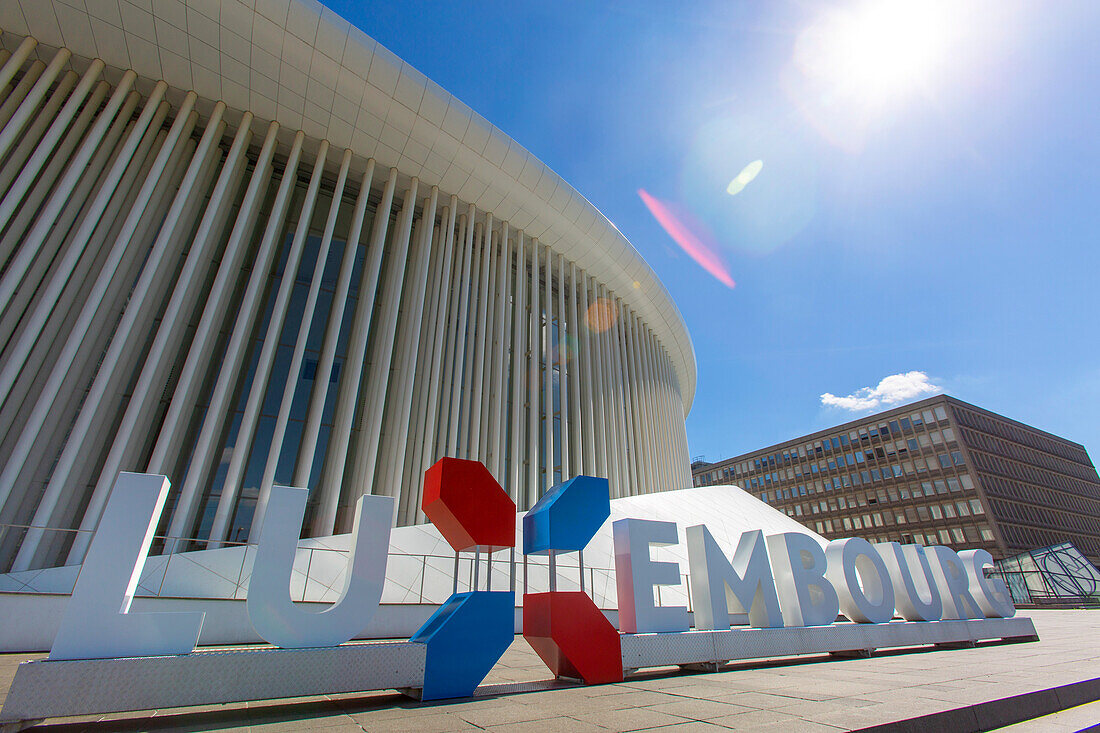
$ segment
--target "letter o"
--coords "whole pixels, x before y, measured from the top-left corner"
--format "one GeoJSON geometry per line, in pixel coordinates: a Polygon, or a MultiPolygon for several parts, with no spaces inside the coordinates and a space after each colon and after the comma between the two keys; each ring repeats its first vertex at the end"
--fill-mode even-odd
{"type": "Polygon", "coordinates": [[[827,566],[826,577],[837,592],[842,613],[852,621],[862,623],[882,623],[890,621],[894,612],[894,592],[888,571],[879,554],[869,542],[861,538],[845,538],[831,541],[826,550],[827,566]]]}

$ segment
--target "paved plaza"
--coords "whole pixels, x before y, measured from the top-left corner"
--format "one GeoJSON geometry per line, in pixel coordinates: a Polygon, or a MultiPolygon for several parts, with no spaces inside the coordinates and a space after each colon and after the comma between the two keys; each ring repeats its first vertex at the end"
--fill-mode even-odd
{"type": "MultiPolygon", "coordinates": [[[[655,730],[659,733],[734,730],[830,731],[842,730],[989,730],[1015,723],[1009,730],[1023,732],[1081,730],[1100,720],[1100,609],[1021,611],[1032,617],[1042,641],[1031,643],[983,643],[971,649],[885,650],[868,658],[838,659],[823,655],[732,664],[715,673],[684,673],[674,669],[647,670],[619,684],[587,687],[549,681],[547,670],[519,636],[485,682],[476,698],[447,703],[419,703],[390,692],[155,711],[52,721],[32,729],[56,731],[304,731],[308,730],[430,733],[468,730],[562,732],[655,730]]],[[[0,697],[5,695],[18,662],[43,655],[0,654],[0,697]]]]}

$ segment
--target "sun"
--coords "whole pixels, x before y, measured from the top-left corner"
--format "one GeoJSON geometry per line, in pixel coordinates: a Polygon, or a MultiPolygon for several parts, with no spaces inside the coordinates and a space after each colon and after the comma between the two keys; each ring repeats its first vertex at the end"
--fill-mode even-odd
{"type": "Polygon", "coordinates": [[[937,0],[859,0],[854,4],[829,8],[799,36],[795,50],[795,62],[806,75],[827,85],[834,94],[860,100],[864,105],[875,106],[927,85],[931,77],[947,63],[948,47],[957,25],[951,3],[937,0]]]}

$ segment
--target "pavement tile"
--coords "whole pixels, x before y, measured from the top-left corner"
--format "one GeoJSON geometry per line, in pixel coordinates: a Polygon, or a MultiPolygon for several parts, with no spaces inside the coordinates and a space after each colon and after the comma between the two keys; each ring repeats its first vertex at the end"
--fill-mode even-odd
{"type": "Polygon", "coordinates": [[[689,721],[666,726],[650,729],[654,733],[721,733],[724,729],[724,727],[701,721],[689,721]]]}
{"type": "Polygon", "coordinates": [[[546,707],[516,704],[486,708],[480,708],[473,706],[452,713],[469,723],[482,728],[486,727],[543,720],[550,718],[556,718],[569,711],[571,708],[555,710],[546,707]]]}
{"type": "Polygon", "coordinates": [[[392,718],[379,720],[355,718],[357,728],[375,733],[450,733],[456,731],[478,730],[478,727],[464,720],[459,716],[451,714],[439,714],[412,719],[392,718]]]}
{"type": "Polygon", "coordinates": [[[712,718],[723,717],[742,712],[749,712],[752,708],[728,703],[708,700],[686,699],[682,698],[676,701],[649,706],[649,709],[693,720],[708,720],[712,718]]]}
{"type": "MultiPolygon", "coordinates": [[[[650,730],[663,732],[733,730],[832,731],[907,720],[928,714],[949,712],[948,724],[976,725],[971,703],[1008,697],[1092,678],[1100,674],[1100,611],[1025,611],[1035,620],[1042,642],[1025,644],[985,644],[972,649],[930,651],[927,647],[900,653],[879,652],[867,659],[832,660],[826,657],[768,660],[730,664],[717,673],[683,674],[672,671],[644,671],[622,683],[591,687],[562,685],[536,691],[507,689],[460,701],[419,703],[390,691],[260,702],[230,706],[206,706],[58,720],[51,733],[131,731],[137,730],[174,731],[243,730],[286,731],[446,733],[481,729],[540,733],[650,730]]],[[[517,638],[484,684],[547,683],[551,676],[521,637],[517,638]]],[[[1071,710],[1038,720],[1046,727],[1010,728],[1021,732],[1077,730],[1100,720],[1100,707],[1093,703],[1068,716],[1071,710]]],[[[19,662],[42,654],[0,654],[0,700],[5,694],[19,662]]]]}
{"type": "Polygon", "coordinates": [[[723,698],[724,701],[731,702],[737,705],[744,706],[760,710],[770,710],[796,699],[788,695],[782,694],[772,694],[748,690],[739,690],[723,698]]]}
{"type": "Polygon", "coordinates": [[[500,726],[489,727],[485,730],[513,733],[607,733],[606,729],[593,724],[568,717],[558,717],[550,719],[517,723],[504,724],[500,726]]]}
{"type": "Polygon", "coordinates": [[[595,713],[571,713],[571,717],[577,720],[599,726],[618,733],[624,733],[628,731],[635,731],[682,723],[683,718],[644,707],[626,709],[612,710],[595,713]]]}
{"type": "Polygon", "coordinates": [[[754,710],[725,717],[712,718],[707,722],[736,730],[750,730],[766,724],[784,723],[793,727],[797,723],[802,722],[802,719],[796,716],[771,710],[754,710]]]}

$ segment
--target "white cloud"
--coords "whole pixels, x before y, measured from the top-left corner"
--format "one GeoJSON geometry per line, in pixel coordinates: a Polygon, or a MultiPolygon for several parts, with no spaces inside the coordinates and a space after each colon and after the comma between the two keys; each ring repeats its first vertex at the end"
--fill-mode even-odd
{"type": "Polygon", "coordinates": [[[941,392],[942,388],[930,382],[928,375],[920,370],[886,376],[874,387],[864,387],[846,396],[837,396],[827,392],[820,396],[821,402],[824,406],[835,407],[855,412],[874,409],[879,407],[892,405],[941,392]]]}

